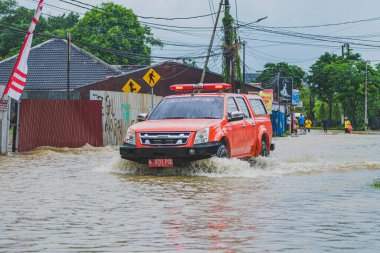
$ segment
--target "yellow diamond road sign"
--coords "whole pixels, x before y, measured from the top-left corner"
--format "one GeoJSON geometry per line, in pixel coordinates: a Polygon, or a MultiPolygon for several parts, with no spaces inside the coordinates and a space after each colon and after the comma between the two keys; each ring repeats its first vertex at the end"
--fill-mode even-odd
{"type": "Polygon", "coordinates": [[[152,87],[158,82],[161,77],[160,76],[153,68],[150,68],[148,72],[145,74],[143,78],[145,82],[151,86],[152,87]]]}
{"type": "Polygon", "coordinates": [[[125,92],[130,93],[138,93],[140,91],[141,87],[139,84],[132,79],[129,79],[127,83],[123,86],[122,90],[125,92]]]}

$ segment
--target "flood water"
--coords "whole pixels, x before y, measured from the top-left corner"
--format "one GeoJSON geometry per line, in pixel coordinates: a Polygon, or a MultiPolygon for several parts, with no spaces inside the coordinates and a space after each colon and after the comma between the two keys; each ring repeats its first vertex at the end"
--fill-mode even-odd
{"type": "Polygon", "coordinates": [[[380,189],[372,186],[373,182],[380,178],[380,135],[362,135],[324,134],[316,131],[305,136],[277,138],[276,149],[269,158],[260,158],[251,162],[237,160],[215,159],[200,162],[186,168],[160,171],[143,168],[121,160],[117,149],[84,147],[80,149],[63,149],[43,148],[26,154],[0,158],[0,252],[236,252],[380,252],[380,189]]]}

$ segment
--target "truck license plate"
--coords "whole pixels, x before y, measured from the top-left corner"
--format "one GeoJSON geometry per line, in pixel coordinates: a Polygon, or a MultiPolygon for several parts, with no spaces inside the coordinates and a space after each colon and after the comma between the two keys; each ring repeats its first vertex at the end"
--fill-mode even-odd
{"type": "Polygon", "coordinates": [[[173,167],[173,159],[149,159],[149,167],[173,167]]]}

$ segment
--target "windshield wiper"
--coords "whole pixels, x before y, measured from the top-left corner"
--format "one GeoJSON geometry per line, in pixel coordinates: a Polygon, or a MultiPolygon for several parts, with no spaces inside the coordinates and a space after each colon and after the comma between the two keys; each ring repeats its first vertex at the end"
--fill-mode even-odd
{"type": "Polygon", "coordinates": [[[218,119],[218,117],[199,117],[199,119],[218,119]]]}
{"type": "Polygon", "coordinates": [[[165,118],[161,118],[164,119],[184,119],[187,117],[167,117],[165,118]]]}

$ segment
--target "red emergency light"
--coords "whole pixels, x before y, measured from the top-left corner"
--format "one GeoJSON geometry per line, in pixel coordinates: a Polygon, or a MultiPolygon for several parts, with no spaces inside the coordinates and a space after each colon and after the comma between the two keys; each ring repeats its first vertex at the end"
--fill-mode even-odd
{"type": "Polygon", "coordinates": [[[208,83],[204,84],[200,83],[198,84],[178,84],[172,85],[171,84],[170,89],[178,92],[184,91],[199,90],[205,90],[216,91],[230,89],[231,87],[231,85],[230,84],[222,83],[208,83]]]}

